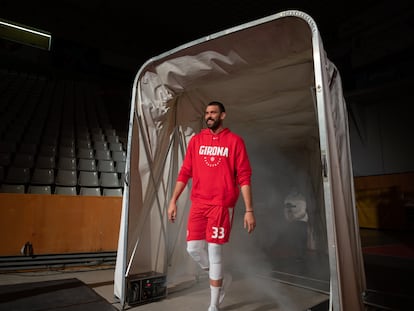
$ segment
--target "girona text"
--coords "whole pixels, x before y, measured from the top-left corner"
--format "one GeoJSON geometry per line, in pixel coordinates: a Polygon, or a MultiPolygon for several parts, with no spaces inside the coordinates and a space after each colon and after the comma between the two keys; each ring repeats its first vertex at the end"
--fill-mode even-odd
{"type": "Polygon", "coordinates": [[[219,156],[228,157],[228,147],[210,146],[200,146],[199,150],[199,154],[202,155],[215,156],[219,156]]]}

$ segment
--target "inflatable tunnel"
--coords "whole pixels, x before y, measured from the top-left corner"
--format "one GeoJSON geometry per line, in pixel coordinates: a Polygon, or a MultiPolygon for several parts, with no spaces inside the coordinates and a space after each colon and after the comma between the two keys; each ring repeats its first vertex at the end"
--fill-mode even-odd
{"type": "MultiPolygon", "coordinates": [[[[232,235],[226,249],[226,262],[231,262],[232,270],[248,266],[251,272],[282,280],[285,274],[292,275],[289,245],[295,245],[289,232],[289,223],[284,216],[284,200],[292,185],[305,194],[307,207],[307,236],[305,261],[312,266],[311,273],[317,270],[326,271],[318,276],[312,275],[308,279],[319,279],[321,285],[317,290],[328,292],[331,310],[362,310],[362,297],[366,286],[355,201],[346,105],[343,97],[340,74],[334,64],[328,59],[315,21],[303,11],[285,11],[206,36],[149,59],[138,71],[133,84],[130,116],[125,184],[116,264],[114,293],[123,305],[128,303],[128,277],[149,272],[166,276],[168,286],[196,278],[199,271],[186,252],[186,220],[190,203],[190,182],[178,201],[179,213],[175,225],[167,221],[167,207],[190,138],[204,127],[204,108],[209,101],[217,100],[225,104],[227,115],[224,125],[244,138],[253,170],[252,186],[257,225],[256,231],[248,236],[243,227],[244,206],[241,198],[236,206],[232,235]]],[[[293,285],[302,286],[307,276],[289,280],[293,285]]],[[[308,282],[307,287],[318,286],[308,282]]]]}

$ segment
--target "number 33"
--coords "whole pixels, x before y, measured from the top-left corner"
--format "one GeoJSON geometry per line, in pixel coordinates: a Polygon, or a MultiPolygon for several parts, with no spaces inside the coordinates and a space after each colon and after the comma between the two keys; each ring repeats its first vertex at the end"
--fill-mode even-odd
{"type": "Polygon", "coordinates": [[[224,238],[224,228],[222,227],[212,227],[213,231],[213,233],[211,237],[215,239],[217,238],[220,239],[224,238]]]}

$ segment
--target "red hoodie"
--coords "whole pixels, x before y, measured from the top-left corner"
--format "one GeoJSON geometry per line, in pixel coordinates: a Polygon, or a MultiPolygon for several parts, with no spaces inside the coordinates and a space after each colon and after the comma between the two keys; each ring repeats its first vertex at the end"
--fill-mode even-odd
{"type": "Polygon", "coordinates": [[[178,176],[177,180],[186,183],[192,178],[192,185],[191,200],[195,202],[214,205],[221,205],[227,207],[234,207],[239,195],[239,186],[250,185],[252,172],[246,148],[243,139],[239,136],[233,133],[227,128],[225,128],[217,134],[212,133],[209,129],[203,129],[199,133],[192,137],[188,145],[184,161],[178,176]]]}

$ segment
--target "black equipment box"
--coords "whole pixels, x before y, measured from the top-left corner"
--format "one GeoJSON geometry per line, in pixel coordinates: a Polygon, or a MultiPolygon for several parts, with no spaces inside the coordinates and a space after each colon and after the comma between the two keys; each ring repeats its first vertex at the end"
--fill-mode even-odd
{"type": "Polygon", "coordinates": [[[143,304],[151,302],[165,298],[167,294],[166,275],[152,271],[150,272],[143,273],[127,276],[127,294],[126,301],[130,306],[134,305],[143,304]]]}

